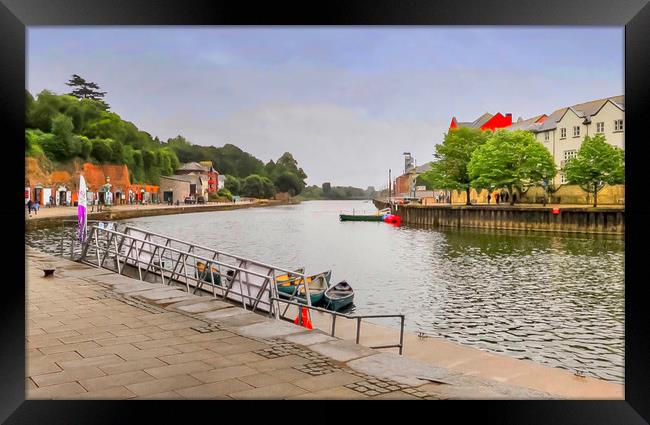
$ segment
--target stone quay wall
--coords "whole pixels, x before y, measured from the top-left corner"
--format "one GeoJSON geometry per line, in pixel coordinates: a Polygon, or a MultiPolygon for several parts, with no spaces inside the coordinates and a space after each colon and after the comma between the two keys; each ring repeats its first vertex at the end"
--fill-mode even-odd
{"type": "MultiPolygon", "coordinates": [[[[553,207],[501,206],[431,205],[427,206],[417,205],[392,205],[391,210],[393,214],[399,215],[405,224],[435,227],[467,227],[491,229],[537,231],[606,234],[623,235],[625,230],[625,213],[624,208],[592,207],[559,207],[559,214],[553,214],[553,207]]],[[[389,207],[388,203],[374,199],[375,206],[380,209],[389,207]]]]}

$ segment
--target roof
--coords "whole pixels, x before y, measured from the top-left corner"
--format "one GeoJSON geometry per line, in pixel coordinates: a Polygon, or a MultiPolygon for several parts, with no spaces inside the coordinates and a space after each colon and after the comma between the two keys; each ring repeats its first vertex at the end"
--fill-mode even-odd
{"type": "MultiPolygon", "coordinates": [[[[486,112],[475,120],[471,122],[460,122],[456,121],[458,127],[475,128],[479,128],[481,127],[493,117],[493,115],[491,114],[486,112]]],[[[455,120],[455,116],[453,119],[455,120]]]]}
{"type": "Polygon", "coordinates": [[[428,163],[426,163],[426,164],[415,167],[414,172],[418,174],[426,172],[430,170],[431,169],[431,165],[428,163]]]}
{"type": "Polygon", "coordinates": [[[625,110],[624,101],[624,97],[623,95],[617,96],[599,99],[574,105],[558,109],[551,114],[544,122],[532,130],[539,132],[555,129],[558,123],[568,111],[575,113],[578,117],[583,118],[588,122],[590,122],[592,116],[598,113],[603,106],[610,101],[615,106],[624,111],[625,110]]]}
{"type": "Polygon", "coordinates": [[[541,124],[537,122],[542,118],[546,118],[546,114],[541,114],[527,119],[518,121],[507,128],[509,130],[533,130],[541,124]]]}
{"type": "Polygon", "coordinates": [[[188,162],[190,163],[185,163],[180,166],[177,170],[178,171],[197,171],[204,172],[208,171],[205,167],[200,164],[196,162],[188,162]]]}

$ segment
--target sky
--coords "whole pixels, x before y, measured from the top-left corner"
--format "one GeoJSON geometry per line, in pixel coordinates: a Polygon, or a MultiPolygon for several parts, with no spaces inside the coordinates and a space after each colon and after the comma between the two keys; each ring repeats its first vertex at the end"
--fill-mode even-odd
{"type": "Polygon", "coordinates": [[[403,152],[411,152],[419,166],[432,160],[436,144],[442,142],[453,115],[460,121],[472,121],[484,113],[512,113],[514,120],[551,112],[559,108],[591,100],[624,94],[624,27],[128,27],[118,27],[29,27],[27,34],[27,89],[36,96],[43,88],[60,94],[70,92],[66,83],[74,73],[100,85],[113,112],[163,141],[180,134],[195,144],[221,146],[230,142],[266,162],[290,151],[308,176],[307,183],[386,188],[390,168],[394,177],[404,171],[403,152]]]}

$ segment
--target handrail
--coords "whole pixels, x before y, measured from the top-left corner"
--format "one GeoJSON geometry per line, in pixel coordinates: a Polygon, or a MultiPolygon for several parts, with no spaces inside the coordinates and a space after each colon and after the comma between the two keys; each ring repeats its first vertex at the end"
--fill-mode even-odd
{"type": "MultiPolygon", "coordinates": [[[[359,315],[349,315],[329,310],[314,306],[308,306],[304,304],[295,302],[280,298],[271,298],[275,301],[283,302],[301,307],[304,307],[309,309],[331,314],[333,318],[331,336],[335,336],[335,317],[343,317],[347,319],[353,319],[357,321],[356,328],[356,344],[359,344],[360,338],[360,327],[362,319],[373,318],[391,318],[393,317],[400,318],[400,340],[398,344],[393,344],[378,346],[374,346],[368,347],[377,349],[382,348],[399,348],[399,354],[401,355],[403,351],[403,339],[405,315],[403,314],[381,314],[359,315]]],[[[302,321],[302,315],[299,314],[299,320],[302,321]]],[[[289,320],[283,316],[282,319],[289,320]]]]}
{"type": "Polygon", "coordinates": [[[124,230],[131,229],[138,231],[148,233],[154,236],[160,237],[176,242],[182,243],[186,245],[191,246],[209,251],[234,258],[250,262],[254,264],[266,267],[270,267],[280,271],[286,272],[290,273],[295,274],[295,270],[287,269],[280,267],[261,262],[256,260],[250,259],[233,254],[223,251],[218,250],[201,245],[187,242],[176,238],[164,235],[148,230],[132,226],[126,226],[124,230]]]}
{"type": "MultiPolygon", "coordinates": [[[[231,294],[230,299],[241,303],[245,310],[248,303],[254,312],[261,303],[268,306],[268,313],[275,315],[276,319],[290,320],[285,316],[290,304],[333,315],[331,335],[335,335],[336,317],[356,320],[356,343],[359,344],[362,319],[377,318],[400,318],[400,340],[398,344],[375,346],[370,348],[399,348],[399,355],[403,353],[404,314],[383,314],[351,315],[312,306],[307,273],[290,270],[216,250],[127,225],[123,232],[91,225],[88,238],[82,245],[82,252],[78,261],[86,257],[90,248],[94,249],[93,258],[96,254],[96,267],[102,268],[109,255],[117,261],[117,273],[122,274],[120,259],[127,265],[137,266],[140,281],[149,273],[160,277],[164,285],[166,277],[169,283],[176,282],[182,285],[180,278],[184,278],[188,293],[190,289],[190,280],[195,294],[198,290],[207,291],[203,287],[204,283],[211,287],[213,296],[217,297],[217,289],[224,300],[231,294]],[[276,278],[278,271],[292,274],[304,282],[306,303],[293,301],[295,293],[288,299],[279,297],[276,278]],[[233,275],[229,276],[220,270],[218,275],[227,277],[224,285],[215,283],[215,277],[211,272],[213,264],[234,271],[233,275]],[[196,264],[188,264],[190,257],[196,263],[200,261],[205,262],[205,272],[200,272],[196,264]],[[193,251],[195,247],[215,254],[212,258],[193,251]],[[247,268],[250,264],[269,269],[266,273],[247,268]],[[223,255],[240,263],[234,264],[220,260],[217,255],[223,255]],[[150,240],[150,235],[165,239],[165,244],[150,240]],[[166,268],[164,261],[171,260],[172,264],[176,262],[173,269],[166,268]],[[178,242],[186,245],[180,248],[171,247],[170,242],[178,242]],[[284,313],[280,313],[280,302],[287,304],[284,313]],[[249,275],[261,278],[259,282],[249,280],[249,275]],[[251,295],[251,287],[257,291],[256,297],[251,295]],[[133,234],[129,230],[141,232],[144,236],[133,234]],[[239,279],[239,288],[235,287],[235,279],[239,279]],[[211,281],[204,280],[209,273],[211,281]],[[102,231],[107,237],[99,238],[102,231]],[[242,274],[246,275],[246,281],[242,280],[242,274]],[[143,250],[148,257],[142,257],[143,250]],[[179,265],[183,266],[176,271],[179,265]]],[[[72,254],[76,237],[72,236],[72,254]]],[[[63,220],[68,223],[76,220],[63,220]]],[[[102,222],[97,219],[91,222],[102,222]]]]}

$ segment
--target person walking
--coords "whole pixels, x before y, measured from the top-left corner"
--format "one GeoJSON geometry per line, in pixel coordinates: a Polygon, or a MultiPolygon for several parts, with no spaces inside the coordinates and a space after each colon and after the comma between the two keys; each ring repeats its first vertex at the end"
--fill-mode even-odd
{"type": "Polygon", "coordinates": [[[32,207],[33,203],[31,199],[29,199],[26,205],[28,210],[29,215],[31,218],[32,207]]]}
{"type": "Polygon", "coordinates": [[[33,203],[33,209],[36,216],[39,209],[40,206],[38,201],[35,201],[34,205],[33,203]]]}
{"type": "Polygon", "coordinates": [[[490,204],[491,196],[491,195],[489,192],[487,195],[487,201],[488,205],[490,204]]]}

